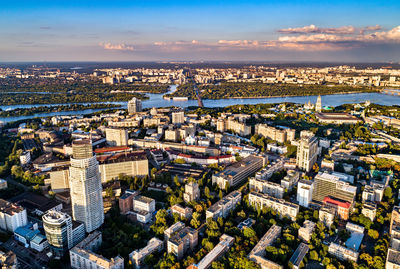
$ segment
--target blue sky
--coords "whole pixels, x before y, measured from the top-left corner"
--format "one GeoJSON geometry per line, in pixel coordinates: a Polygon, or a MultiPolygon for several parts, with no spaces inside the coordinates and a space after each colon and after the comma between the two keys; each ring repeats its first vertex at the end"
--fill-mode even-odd
{"type": "Polygon", "coordinates": [[[357,1],[134,1],[52,1],[8,1],[0,4],[0,61],[143,61],[166,60],[248,60],[277,61],[354,61],[360,62],[383,61],[400,61],[400,1],[357,1]]]}

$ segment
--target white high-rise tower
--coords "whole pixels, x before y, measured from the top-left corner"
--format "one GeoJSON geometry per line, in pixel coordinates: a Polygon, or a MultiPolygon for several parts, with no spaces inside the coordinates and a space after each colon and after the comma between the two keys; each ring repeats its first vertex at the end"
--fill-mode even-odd
{"type": "Polygon", "coordinates": [[[87,232],[91,232],[101,226],[104,221],[104,215],[101,180],[98,162],[93,154],[91,140],[87,139],[82,140],[77,140],[72,142],[73,156],[71,159],[71,165],[69,169],[69,179],[71,200],[73,216],[74,220],[83,222],[87,232]]]}

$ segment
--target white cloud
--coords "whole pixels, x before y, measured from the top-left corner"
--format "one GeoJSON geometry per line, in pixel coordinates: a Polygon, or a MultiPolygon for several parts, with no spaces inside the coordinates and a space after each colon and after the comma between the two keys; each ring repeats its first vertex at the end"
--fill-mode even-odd
{"type": "Polygon", "coordinates": [[[106,43],[100,43],[99,45],[103,47],[104,49],[109,50],[127,51],[133,51],[134,49],[134,47],[133,46],[122,43],[118,44],[106,43]]]}

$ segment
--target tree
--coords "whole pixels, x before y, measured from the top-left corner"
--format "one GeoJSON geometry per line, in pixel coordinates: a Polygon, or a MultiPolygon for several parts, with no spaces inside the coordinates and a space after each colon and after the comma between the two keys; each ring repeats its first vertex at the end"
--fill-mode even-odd
{"type": "Polygon", "coordinates": [[[392,189],[391,187],[387,187],[384,192],[384,196],[388,199],[386,200],[390,200],[391,199],[393,195],[392,193],[392,189]]]}
{"type": "Polygon", "coordinates": [[[251,228],[246,227],[243,231],[243,235],[247,238],[249,239],[254,237],[256,236],[256,232],[251,228]]]}
{"type": "Polygon", "coordinates": [[[206,196],[209,200],[211,198],[210,193],[210,191],[208,187],[206,186],[204,190],[205,197],[206,196]]]}
{"type": "Polygon", "coordinates": [[[377,240],[379,237],[379,232],[375,230],[371,229],[369,229],[368,232],[368,234],[372,239],[377,240]]]}
{"type": "Polygon", "coordinates": [[[319,261],[319,257],[317,251],[313,250],[310,252],[310,259],[312,260],[319,261]]]}
{"type": "Polygon", "coordinates": [[[194,212],[192,216],[192,220],[190,222],[191,225],[196,229],[200,226],[201,222],[200,220],[201,216],[198,212],[194,212]]]}

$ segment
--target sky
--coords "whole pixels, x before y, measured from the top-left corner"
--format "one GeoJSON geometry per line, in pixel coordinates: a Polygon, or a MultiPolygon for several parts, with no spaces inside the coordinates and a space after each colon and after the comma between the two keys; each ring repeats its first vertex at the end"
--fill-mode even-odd
{"type": "Polygon", "coordinates": [[[314,61],[351,62],[400,62],[400,1],[340,1],[312,1],[277,1],[273,0],[259,1],[206,1],[189,0],[183,1],[132,0],[128,1],[113,0],[81,1],[46,0],[36,1],[12,1],[0,0],[0,62],[29,61],[261,61],[284,62],[314,61]]]}

